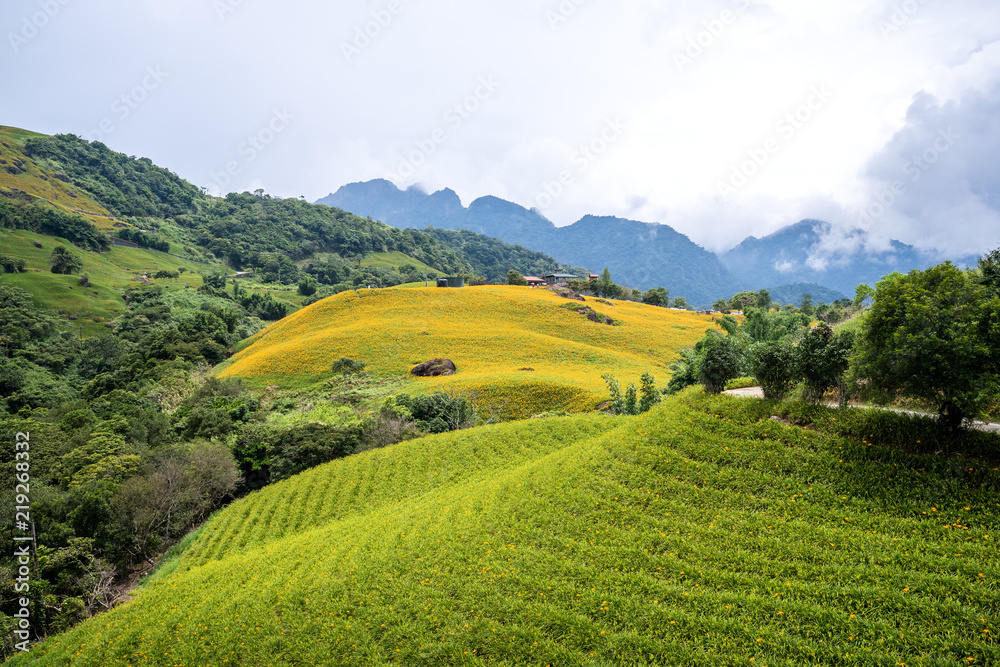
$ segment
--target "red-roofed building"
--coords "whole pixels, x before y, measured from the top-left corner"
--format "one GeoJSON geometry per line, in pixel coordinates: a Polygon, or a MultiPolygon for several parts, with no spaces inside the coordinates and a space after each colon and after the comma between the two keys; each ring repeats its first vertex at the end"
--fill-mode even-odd
{"type": "Polygon", "coordinates": [[[528,286],[534,287],[535,286],[545,285],[546,281],[541,278],[529,276],[526,276],[525,279],[527,282],[528,286]]]}

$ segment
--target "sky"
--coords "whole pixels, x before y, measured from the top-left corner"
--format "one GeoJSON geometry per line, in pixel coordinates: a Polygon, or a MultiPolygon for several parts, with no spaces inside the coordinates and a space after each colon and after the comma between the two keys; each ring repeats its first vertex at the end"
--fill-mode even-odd
{"type": "Polygon", "coordinates": [[[874,249],[896,238],[942,256],[976,254],[1000,245],[1000,7],[996,0],[527,0],[354,0],[339,2],[303,0],[6,0],[1,7],[0,123],[46,133],[72,133],[134,156],[147,157],[214,194],[262,188],[273,195],[316,200],[348,183],[384,177],[402,188],[454,189],[465,204],[489,194],[538,210],[557,225],[571,224],[588,213],[669,224],[712,251],[726,250],[750,235],[760,237],[808,217],[834,223],[826,244],[832,249],[859,242],[854,227],[869,231],[864,242],[874,249]]]}

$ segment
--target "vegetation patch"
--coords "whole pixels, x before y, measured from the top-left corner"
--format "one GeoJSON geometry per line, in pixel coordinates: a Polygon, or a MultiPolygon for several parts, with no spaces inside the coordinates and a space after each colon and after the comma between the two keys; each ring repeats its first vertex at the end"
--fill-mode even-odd
{"type": "Polygon", "coordinates": [[[260,335],[253,344],[236,354],[220,373],[225,376],[240,376],[260,386],[279,384],[286,388],[307,387],[326,378],[323,372],[340,356],[366,360],[369,372],[382,377],[406,377],[415,361],[433,359],[445,352],[462,372],[456,376],[414,380],[416,392],[453,391],[498,399],[497,413],[530,416],[549,409],[591,410],[602,401],[600,377],[605,371],[632,378],[657,368],[663,373],[681,348],[697,340],[712,323],[708,317],[623,301],[616,307],[614,320],[624,326],[597,327],[584,318],[555,306],[566,303],[547,290],[531,290],[515,287],[499,286],[448,290],[436,289],[361,290],[334,296],[290,316],[260,335]],[[565,388],[552,393],[546,406],[543,393],[532,389],[526,395],[517,395],[526,377],[517,368],[534,368],[536,386],[565,388]]]}
{"type": "Polygon", "coordinates": [[[953,475],[940,454],[909,454],[819,428],[809,430],[770,421],[766,403],[707,397],[690,391],[638,418],[619,419],[597,415],[542,419],[438,435],[327,464],[243,499],[215,516],[185,551],[176,570],[144,587],[132,602],[10,660],[12,665],[112,664],[118,655],[157,655],[144,663],[328,664],[991,664],[1000,659],[996,541],[1000,524],[1000,473],[977,463],[965,478],[953,475]]]}

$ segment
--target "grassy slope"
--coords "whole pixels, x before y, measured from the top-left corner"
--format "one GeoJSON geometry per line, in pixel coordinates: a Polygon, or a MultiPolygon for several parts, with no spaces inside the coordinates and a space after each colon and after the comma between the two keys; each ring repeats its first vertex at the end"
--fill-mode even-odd
{"type": "Polygon", "coordinates": [[[374,253],[362,259],[361,265],[365,267],[399,268],[404,265],[409,264],[415,267],[422,272],[427,272],[430,278],[446,275],[445,274],[401,252],[395,251],[387,253],[374,253]]]}
{"type": "Polygon", "coordinates": [[[107,210],[91,198],[89,194],[54,177],[57,172],[44,161],[38,162],[24,155],[22,150],[23,142],[30,138],[45,136],[36,133],[7,126],[0,126],[0,160],[4,160],[6,164],[0,163],[0,189],[17,189],[25,192],[63,210],[78,213],[92,222],[102,231],[112,231],[116,222],[107,210]],[[19,169],[26,173],[14,175],[5,169],[14,165],[15,161],[22,163],[19,169]]]}
{"type": "Polygon", "coordinates": [[[118,311],[125,311],[125,306],[119,290],[138,284],[132,280],[145,273],[151,277],[159,270],[175,270],[180,267],[188,269],[179,280],[154,281],[169,289],[183,289],[187,286],[198,287],[203,283],[199,273],[207,267],[154,251],[114,246],[106,253],[90,253],[75,247],[67,240],[20,230],[0,229],[0,252],[23,258],[27,264],[25,272],[18,274],[4,274],[0,280],[29,291],[38,307],[64,310],[67,317],[72,314],[80,318],[76,325],[84,325],[84,335],[92,335],[103,330],[103,324],[93,322],[93,318],[113,319],[118,311]],[[57,244],[71,249],[83,261],[84,267],[81,272],[89,275],[92,287],[84,288],[79,285],[79,276],[56,275],[51,273],[49,261],[52,250],[57,244]],[[35,242],[41,243],[42,248],[34,247],[35,242]]]}
{"type": "Polygon", "coordinates": [[[1000,593],[996,550],[1000,519],[997,470],[979,469],[958,484],[937,458],[915,460],[858,443],[748,415],[745,402],[687,396],[639,418],[577,417],[520,423],[431,437],[329,464],[251,496],[218,514],[201,532],[176,569],[152,582],[134,601],[48,641],[11,665],[479,665],[629,665],[922,665],[997,664],[1000,593]]]}
{"type": "Polygon", "coordinates": [[[288,388],[307,386],[331,377],[331,362],[343,356],[364,360],[375,374],[404,377],[414,365],[440,356],[454,360],[459,370],[457,376],[416,381],[421,388],[476,392],[484,405],[509,417],[523,417],[553,409],[582,411],[591,410],[606,397],[601,375],[609,371],[625,383],[638,381],[641,374],[649,370],[662,381],[678,350],[697,341],[711,325],[709,317],[620,301],[612,306],[589,300],[587,304],[622,323],[615,327],[594,323],[562,306],[576,304],[546,290],[504,286],[460,289],[421,288],[417,289],[361,290],[329,298],[293,315],[260,334],[254,344],[240,352],[220,374],[288,388]]]}

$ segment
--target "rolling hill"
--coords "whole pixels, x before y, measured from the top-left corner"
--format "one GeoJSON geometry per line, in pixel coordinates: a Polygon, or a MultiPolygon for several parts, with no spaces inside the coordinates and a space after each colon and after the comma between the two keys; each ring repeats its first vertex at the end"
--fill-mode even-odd
{"type": "Polygon", "coordinates": [[[681,349],[696,342],[713,323],[707,316],[627,302],[569,301],[546,290],[501,285],[461,289],[424,288],[350,291],[319,302],[265,330],[221,368],[220,376],[240,377],[257,384],[292,388],[313,386],[331,378],[331,363],[344,356],[364,361],[375,375],[404,378],[413,366],[440,356],[452,359],[459,368],[455,376],[412,381],[417,389],[472,392],[483,406],[506,418],[521,418],[551,410],[590,411],[607,397],[601,375],[609,371],[624,383],[637,382],[646,370],[665,383],[668,367],[681,349]],[[596,323],[571,309],[590,306],[595,312],[611,318],[618,326],[596,323]]]}
{"type": "Polygon", "coordinates": [[[214,516],[191,541],[185,553],[166,566],[129,602],[7,661],[12,667],[210,665],[287,667],[305,665],[936,665],[990,665],[1000,660],[996,542],[1000,521],[997,471],[973,462],[961,482],[953,480],[938,456],[917,457],[827,432],[836,421],[822,415],[808,429],[769,420],[773,405],[687,393],[641,417],[580,416],[525,421],[424,438],[324,465],[242,499],[214,516]]]}

